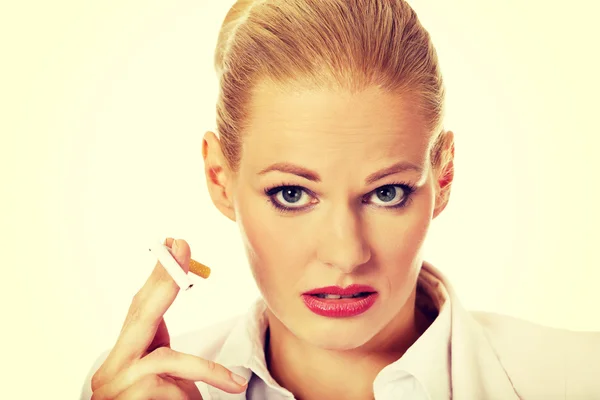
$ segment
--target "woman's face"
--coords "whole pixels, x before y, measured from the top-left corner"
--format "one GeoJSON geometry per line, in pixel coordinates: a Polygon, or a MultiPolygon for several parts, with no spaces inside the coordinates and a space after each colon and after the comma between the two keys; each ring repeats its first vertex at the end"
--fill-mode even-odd
{"type": "Polygon", "coordinates": [[[358,94],[330,91],[289,93],[262,85],[251,102],[249,127],[244,134],[240,170],[230,182],[232,206],[244,240],[249,261],[258,286],[269,308],[270,316],[296,336],[320,347],[343,350],[357,348],[366,344],[382,332],[410,317],[415,286],[422,262],[421,252],[430,222],[436,214],[436,185],[434,173],[429,165],[428,148],[430,133],[412,98],[389,94],[374,88],[358,94]],[[359,315],[348,317],[333,317],[316,314],[305,304],[303,293],[316,288],[331,286],[347,287],[352,284],[370,285],[377,293],[373,306],[359,315]]]}

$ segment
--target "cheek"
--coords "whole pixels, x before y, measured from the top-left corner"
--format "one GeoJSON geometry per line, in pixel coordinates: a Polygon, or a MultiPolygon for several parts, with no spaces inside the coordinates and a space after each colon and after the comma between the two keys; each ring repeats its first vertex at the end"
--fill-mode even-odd
{"type": "Polygon", "coordinates": [[[423,192],[419,194],[403,212],[403,214],[395,218],[382,219],[377,221],[377,226],[374,230],[373,242],[376,247],[374,251],[378,258],[378,264],[389,281],[389,286],[396,288],[403,285],[418,272],[421,261],[421,252],[430,225],[433,206],[431,191],[423,187],[423,192]]]}
{"type": "Polygon", "coordinates": [[[301,273],[297,265],[301,257],[299,253],[302,247],[297,244],[302,242],[298,238],[297,224],[293,225],[296,230],[291,229],[293,218],[285,218],[281,216],[267,203],[268,199],[246,190],[246,193],[240,192],[239,199],[236,203],[236,209],[237,221],[245,246],[252,272],[261,291],[265,296],[265,291],[275,291],[281,287],[287,287],[286,282],[298,282],[297,274],[301,273]]]}

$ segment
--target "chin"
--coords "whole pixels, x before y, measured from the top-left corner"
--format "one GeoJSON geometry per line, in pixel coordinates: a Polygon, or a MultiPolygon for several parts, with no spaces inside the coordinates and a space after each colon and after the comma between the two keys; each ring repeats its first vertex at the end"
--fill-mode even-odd
{"type": "Polygon", "coordinates": [[[301,324],[293,330],[294,335],[302,340],[320,348],[337,351],[344,351],[356,349],[366,344],[377,334],[376,325],[372,323],[367,323],[364,318],[332,319],[325,319],[318,316],[310,317],[312,321],[301,324]]]}
{"type": "MultiPolygon", "coordinates": [[[[289,308],[283,307],[287,312],[280,313],[270,308],[269,314],[291,334],[302,341],[319,348],[335,351],[345,351],[352,350],[362,347],[374,338],[385,325],[382,321],[381,311],[376,307],[359,316],[344,318],[331,318],[314,314],[306,309],[304,305],[295,304],[289,308]],[[295,312],[289,312],[292,307],[295,312]]],[[[276,306],[275,310],[282,309],[276,306]]]]}

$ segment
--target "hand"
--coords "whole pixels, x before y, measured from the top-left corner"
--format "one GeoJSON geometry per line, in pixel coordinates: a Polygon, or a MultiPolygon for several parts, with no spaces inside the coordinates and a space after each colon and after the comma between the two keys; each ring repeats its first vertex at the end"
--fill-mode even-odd
{"type": "MultiPolygon", "coordinates": [[[[142,288],[134,297],[117,342],[102,365],[95,373],[92,379],[92,400],[131,400],[166,399],[201,400],[202,398],[194,382],[201,381],[229,393],[241,393],[246,389],[246,382],[242,386],[233,380],[234,373],[219,364],[191,355],[171,350],[169,334],[163,316],[178,295],[179,287],[158,261],[155,268],[142,288]]],[[[174,241],[170,237],[165,243],[186,273],[188,271],[191,252],[188,244],[183,240],[174,241]]]]}

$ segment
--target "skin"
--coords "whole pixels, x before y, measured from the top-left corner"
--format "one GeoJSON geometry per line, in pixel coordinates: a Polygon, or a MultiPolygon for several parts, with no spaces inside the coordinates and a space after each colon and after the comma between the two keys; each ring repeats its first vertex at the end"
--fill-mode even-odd
{"type": "MultiPolygon", "coordinates": [[[[152,272],[143,286],[134,297],[116,343],[100,367],[91,378],[92,400],[130,400],[134,399],[179,400],[203,400],[194,382],[201,381],[230,393],[240,393],[246,390],[247,382],[234,374],[223,366],[196,356],[175,351],[170,347],[170,336],[164,320],[164,314],[172,304],[179,292],[179,287],[158,261],[152,272]]],[[[184,240],[169,238],[164,243],[185,272],[188,273],[191,253],[189,246],[184,240]]]]}
{"type": "Polygon", "coordinates": [[[204,136],[203,149],[207,182],[211,198],[218,209],[239,226],[252,272],[268,308],[269,338],[266,354],[270,371],[277,381],[301,399],[333,398],[372,398],[372,382],[381,369],[401,356],[428,326],[414,307],[416,283],[423,260],[422,248],[431,222],[447,205],[452,179],[453,134],[446,131],[446,150],[450,155],[450,163],[433,169],[428,156],[431,136],[412,96],[388,93],[373,87],[355,95],[340,91],[309,91],[292,93],[261,83],[251,100],[249,126],[243,137],[239,171],[228,169],[218,138],[210,131],[204,136]],[[347,286],[354,283],[371,285],[379,294],[377,302],[367,312],[353,318],[327,318],[312,313],[303,303],[301,294],[311,289],[332,285],[347,286]],[[264,190],[276,186],[295,186],[291,198],[278,193],[273,196],[279,204],[300,209],[296,212],[282,212],[274,208],[264,190]],[[318,183],[292,172],[272,171],[261,174],[266,168],[282,162],[291,163],[319,176],[318,183]],[[412,167],[367,184],[366,177],[400,162],[412,167]],[[393,199],[377,197],[377,189],[391,185],[397,192],[393,199]],[[406,203],[404,192],[398,184],[408,184],[416,188],[406,203]],[[404,202],[406,207],[390,208],[395,204],[404,202]]]}

